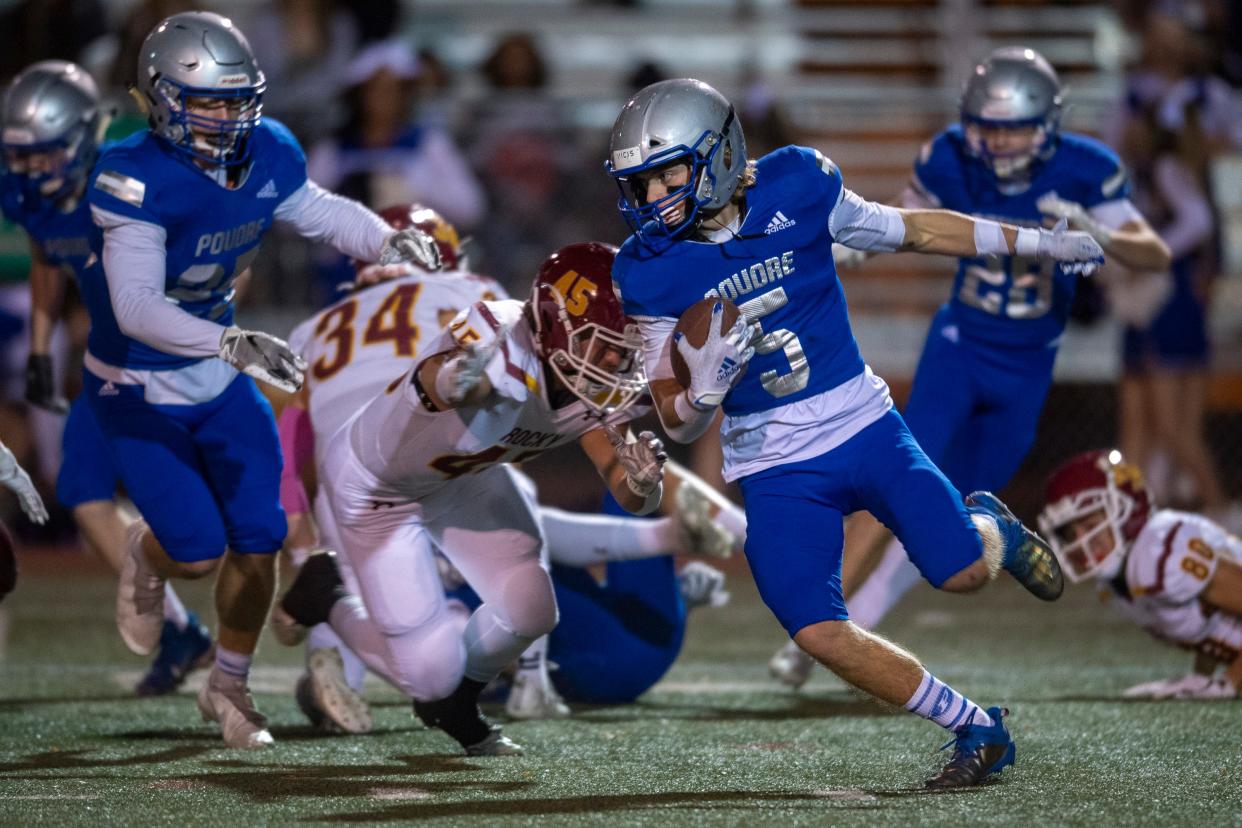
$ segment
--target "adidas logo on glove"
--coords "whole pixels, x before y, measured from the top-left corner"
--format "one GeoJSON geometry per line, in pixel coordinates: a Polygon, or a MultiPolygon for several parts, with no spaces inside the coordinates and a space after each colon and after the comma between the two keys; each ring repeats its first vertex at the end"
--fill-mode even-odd
{"type": "Polygon", "coordinates": [[[722,362],[718,370],[717,377],[717,382],[729,382],[739,369],[739,364],[730,357],[726,357],[722,362]]]}

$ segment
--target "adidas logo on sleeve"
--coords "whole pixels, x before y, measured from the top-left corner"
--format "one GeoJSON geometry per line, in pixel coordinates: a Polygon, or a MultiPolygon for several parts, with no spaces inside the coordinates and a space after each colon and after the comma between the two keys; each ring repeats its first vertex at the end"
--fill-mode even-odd
{"type": "Polygon", "coordinates": [[[791,220],[784,216],[783,212],[778,210],[767,225],[764,232],[767,236],[796,225],[796,220],[791,220]]]}

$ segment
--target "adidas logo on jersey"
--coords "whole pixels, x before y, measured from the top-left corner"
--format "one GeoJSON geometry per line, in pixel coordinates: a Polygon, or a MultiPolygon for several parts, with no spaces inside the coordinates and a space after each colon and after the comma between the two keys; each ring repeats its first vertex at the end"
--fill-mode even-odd
{"type": "Polygon", "coordinates": [[[120,393],[112,381],[106,381],[104,385],[100,389],[98,393],[99,396],[116,396],[120,393]]]}
{"type": "Polygon", "coordinates": [[[269,180],[259,191],[256,196],[258,198],[276,198],[279,196],[274,180],[269,180]]]}
{"type": "Polygon", "coordinates": [[[764,232],[768,235],[775,233],[793,226],[797,223],[795,220],[788,219],[782,212],[778,210],[767,225],[764,232]]]}

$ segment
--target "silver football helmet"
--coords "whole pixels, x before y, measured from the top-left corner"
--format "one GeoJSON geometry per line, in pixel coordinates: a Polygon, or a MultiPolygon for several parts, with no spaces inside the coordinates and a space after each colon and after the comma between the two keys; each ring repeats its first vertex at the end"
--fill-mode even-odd
{"type": "Polygon", "coordinates": [[[30,65],[10,82],[0,108],[0,142],[3,146],[5,166],[10,174],[19,176],[24,196],[56,202],[79,191],[88,176],[98,152],[98,144],[103,124],[96,84],[86,71],[75,64],[59,60],[47,60],[30,65]]]}
{"type": "Polygon", "coordinates": [[[1048,159],[1055,150],[1062,105],[1062,89],[1057,73],[1045,58],[1033,49],[1022,47],[1004,47],[994,51],[984,62],[976,66],[965,85],[961,100],[960,115],[969,150],[990,166],[999,179],[1021,178],[1028,174],[1035,162],[1048,159]],[[1000,153],[990,149],[984,135],[985,130],[997,128],[1020,129],[1025,127],[1035,128],[1033,140],[1021,149],[1000,153]]]}
{"type": "Polygon", "coordinates": [[[617,181],[621,191],[618,207],[637,236],[647,242],[681,236],[695,226],[704,215],[724,207],[737,190],[747,163],[744,132],[732,105],[724,96],[703,81],[685,78],[661,81],[643,88],[626,103],[613,125],[606,169],[617,181]],[[690,165],[689,183],[655,202],[646,204],[646,182],[637,174],[680,162],[690,165]],[[674,227],[666,224],[661,215],[687,198],[691,205],[674,227]]]}
{"type": "Polygon", "coordinates": [[[249,136],[260,121],[265,80],[246,38],[229,19],[211,12],[186,12],[166,18],[145,38],[138,60],[137,88],[148,104],[150,129],[181,152],[214,165],[232,166],[246,162],[249,156],[249,136]]]}

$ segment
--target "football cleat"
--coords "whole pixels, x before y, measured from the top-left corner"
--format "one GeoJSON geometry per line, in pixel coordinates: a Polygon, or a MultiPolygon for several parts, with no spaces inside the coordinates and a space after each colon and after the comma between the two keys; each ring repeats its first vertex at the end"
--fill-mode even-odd
{"type": "Polygon", "coordinates": [[[197,698],[198,707],[204,721],[215,721],[220,725],[224,741],[229,747],[249,749],[269,747],[274,741],[267,727],[267,720],[255,707],[248,688],[242,679],[222,673],[219,669],[213,669],[197,698]]]}
{"type": "Polygon", "coordinates": [[[804,652],[794,641],[790,640],[776,652],[768,662],[768,669],[771,676],[791,688],[798,689],[808,680],[816,663],[813,657],[804,652]]]}
{"type": "Polygon", "coordinates": [[[164,621],[165,579],[152,571],[141,548],[141,540],[148,526],[145,521],[137,520],[126,529],[126,548],[123,554],[116,601],[116,623],[123,641],[132,652],[139,655],[150,655],[160,643],[164,621]]]}
{"type": "Polygon", "coordinates": [[[366,700],[349,685],[345,677],[343,663],[340,653],[334,648],[320,648],[312,651],[308,659],[306,678],[309,691],[315,707],[323,716],[325,723],[345,733],[360,734],[369,732],[373,726],[372,715],[366,700]]]}
{"type": "Polygon", "coordinates": [[[505,712],[508,717],[517,720],[540,720],[565,718],[571,715],[571,711],[552,685],[545,670],[519,670],[515,677],[505,705],[505,712]]]}
{"type": "Polygon", "coordinates": [[[295,646],[304,640],[310,628],[320,623],[326,623],[333,604],[346,595],[335,559],[335,553],[324,550],[310,554],[298,572],[293,582],[272,611],[270,625],[274,635],[280,643],[286,646],[295,646]]]}
{"type": "Polygon", "coordinates": [[[1021,585],[1038,598],[1045,601],[1053,601],[1060,597],[1064,588],[1064,578],[1060,565],[1049,544],[1036,533],[1023,525],[1006,505],[990,492],[978,491],[969,495],[965,500],[968,513],[987,515],[995,520],[1004,545],[1002,565],[1021,585]]]}
{"type": "Polygon", "coordinates": [[[178,630],[171,621],[165,621],[161,635],[159,653],[147,673],[136,686],[136,693],[141,696],[156,696],[172,693],[183,683],[187,675],[195,669],[209,665],[214,657],[214,649],[210,634],[194,613],[189,613],[185,630],[178,630]]]}
{"type": "Polygon", "coordinates": [[[486,737],[478,743],[465,747],[466,755],[471,756],[522,756],[524,752],[522,747],[501,733],[501,729],[498,725],[492,727],[486,737]]]}
{"type": "Polygon", "coordinates": [[[312,727],[325,732],[334,732],[334,726],[328,719],[323,710],[319,708],[311,684],[310,672],[303,672],[298,678],[295,684],[295,700],[300,710],[305,716],[312,727]]]}
{"type": "Polygon", "coordinates": [[[683,553],[720,558],[729,558],[737,545],[737,539],[735,535],[712,519],[710,511],[713,503],[695,486],[684,482],[678,487],[675,499],[675,508],[672,518],[676,521],[682,540],[683,553]]]}
{"type": "Polygon", "coordinates": [[[687,609],[691,609],[702,606],[721,607],[728,603],[731,594],[725,589],[725,574],[701,561],[691,561],[681,568],[677,575],[679,587],[687,609]]]}
{"type": "Polygon", "coordinates": [[[1004,723],[1008,710],[993,706],[986,711],[994,723],[989,726],[970,724],[957,730],[955,737],[941,749],[954,745],[954,752],[940,772],[925,782],[927,789],[944,790],[974,786],[982,783],[990,776],[1015,763],[1015,744],[1004,723]]]}

